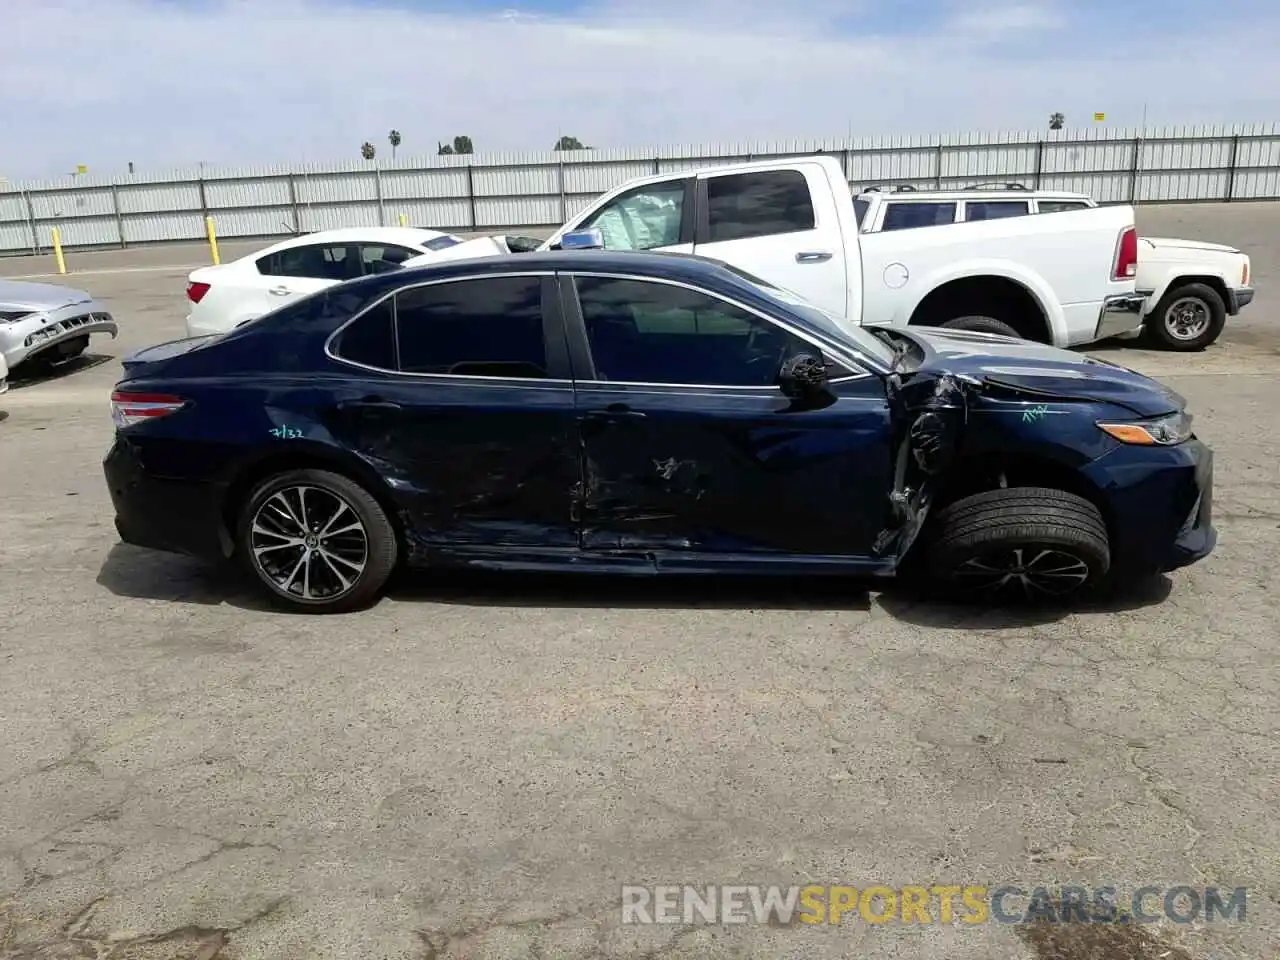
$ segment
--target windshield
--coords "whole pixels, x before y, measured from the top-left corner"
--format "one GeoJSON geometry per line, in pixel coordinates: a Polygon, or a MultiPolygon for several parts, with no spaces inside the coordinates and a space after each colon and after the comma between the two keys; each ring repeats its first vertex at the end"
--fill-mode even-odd
{"type": "Polygon", "coordinates": [[[888,368],[893,365],[894,353],[891,347],[870,332],[815,305],[792,291],[781,288],[741,269],[721,261],[721,265],[731,272],[759,289],[763,295],[780,303],[807,322],[812,331],[835,343],[857,351],[880,362],[888,368]]]}
{"type": "Polygon", "coordinates": [[[437,251],[457,245],[462,242],[460,238],[450,235],[442,235],[426,241],[423,245],[426,249],[433,251],[437,251]]]}

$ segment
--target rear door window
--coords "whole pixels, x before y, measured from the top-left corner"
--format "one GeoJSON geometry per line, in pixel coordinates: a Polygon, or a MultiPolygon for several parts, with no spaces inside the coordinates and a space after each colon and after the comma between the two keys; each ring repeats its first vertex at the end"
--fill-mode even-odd
{"type": "Polygon", "coordinates": [[[1066,212],[1073,210],[1086,209],[1090,206],[1086,201],[1066,200],[1037,200],[1038,213],[1066,212]]]}
{"type": "Polygon", "coordinates": [[[1029,215],[1029,201],[967,201],[965,207],[965,221],[973,222],[1029,215]]]}
{"type": "Polygon", "coordinates": [[[955,223],[957,206],[956,202],[917,202],[889,202],[886,208],[881,229],[884,231],[916,228],[955,223]]]}
{"type": "Polygon", "coordinates": [[[816,228],[816,216],[808,184],[803,172],[798,170],[774,170],[709,177],[706,182],[709,233],[706,242],[711,243],[808,231],[816,228]]]}
{"type": "Polygon", "coordinates": [[[342,281],[363,275],[363,267],[355,246],[343,244],[317,244],[287,248],[260,258],[255,262],[260,274],[276,277],[291,277],[342,281]]]}

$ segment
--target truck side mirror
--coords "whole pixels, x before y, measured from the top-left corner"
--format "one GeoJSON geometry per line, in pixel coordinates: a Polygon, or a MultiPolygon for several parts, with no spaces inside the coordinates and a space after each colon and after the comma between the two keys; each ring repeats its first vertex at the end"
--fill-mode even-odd
{"type": "Polygon", "coordinates": [[[552,245],[552,249],[574,250],[585,249],[604,249],[604,240],[602,231],[598,228],[592,227],[568,232],[561,236],[557,244],[552,245]]]}

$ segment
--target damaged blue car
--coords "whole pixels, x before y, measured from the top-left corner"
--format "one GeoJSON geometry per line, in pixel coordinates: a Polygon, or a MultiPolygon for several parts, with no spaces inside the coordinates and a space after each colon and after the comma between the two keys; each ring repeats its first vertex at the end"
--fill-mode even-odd
{"type": "Polygon", "coordinates": [[[121,539],[146,548],[240,561],[268,594],[291,608],[320,613],[353,609],[374,600],[397,565],[649,574],[914,575],[974,599],[1065,598],[1106,582],[1147,577],[1193,563],[1213,550],[1211,451],[1194,436],[1183,399],[1144,376],[1102,361],[1009,337],[931,328],[853,328],[790,294],[716,261],[672,254],[563,250],[458,261],[355,280],[300,300],[228,333],[153,346],[129,357],[111,400],[117,431],[104,465],[121,539]]]}

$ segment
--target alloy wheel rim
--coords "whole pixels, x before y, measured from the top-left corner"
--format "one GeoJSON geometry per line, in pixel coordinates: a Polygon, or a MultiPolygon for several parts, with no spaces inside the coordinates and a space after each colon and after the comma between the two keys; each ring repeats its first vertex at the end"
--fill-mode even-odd
{"type": "Polygon", "coordinates": [[[1084,585],[1090,575],[1089,565],[1073,553],[1057,548],[1018,547],[997,551],[966,560],[954,570],[953,579],[959,586],[987,595],[1019,592],[1028,599],[1063,598],[1084,585]]]}
{"type": "Polygon", "coordinates": [[[1192,340],[1201,335],[1208,328],[1210,321],[1209,309],[1205,303],[1198,298],[1186,297],[1174,301],[1166,312],[1166,326],[1172,336],[1179,340],[1192,340]]]}
{"type": "Polygon", "coordinates": [[[255,568],[276,590],[287,597],[304,602],[331,601],[349,593],[359,581],[368,562],[369,542],[367,531],[351,503],[333,491],[316,486],[296,485],[283,488],[271,494],[255,512],[250,525],[250,547],[255,568]]]}

